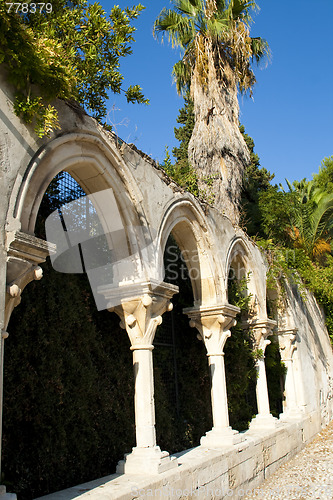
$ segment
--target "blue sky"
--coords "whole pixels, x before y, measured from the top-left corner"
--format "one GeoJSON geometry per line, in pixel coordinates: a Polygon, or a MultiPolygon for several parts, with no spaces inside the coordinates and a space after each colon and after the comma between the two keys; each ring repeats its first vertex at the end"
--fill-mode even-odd
{"type": "MultiPolygon", "coordinates": [[[[252,99],[247,96],[240,96],[240,121],[245,125],[247,133],[253,137],[255,144],[255,151],[260,157],[261,165],[276,175],[274,182],[283,182],[285,177],[291,180],[311,177],[318,169],[322,159],[333,154],[332,128],[333,108],[333,29],[333,0],[259,0],[260,12],[255,15],[251,31],[251,36],[262,36],[268,40],[273,56],[267,67],[255,69],[257,80],[252,99]]],[[[136,41],[133,45],[133,54],[122,61],[121,70],[125,78],[124,88],[131,84],[140,84],[150,102],[149,106],[128,104],[122,96],[110,95],[108,121],[123,140],[132,143],[159,162],[164,161],[166,145],[171,150],[177,143],[173,133],[179,108],[183,106],[183,99],[178,96],[171,75],[172,66],[180,57],[179,50],[172,49],[168,42],[161,43],[152,37],[152,25],[162,8],[171,6],[168,0],[140,0],[146,8],[135,22],[137,30],[135,34],[136,41]]],[[[120,7],[131,6],[136,1],[118,0],[120,7]]],[[[102,4],[107,11],[114,4],[103,0],[102,4]]]]}

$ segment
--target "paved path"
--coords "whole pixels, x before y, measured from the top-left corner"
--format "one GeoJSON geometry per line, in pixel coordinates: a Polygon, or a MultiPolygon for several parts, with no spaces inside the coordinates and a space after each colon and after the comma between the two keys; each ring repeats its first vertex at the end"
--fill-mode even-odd
{"type": "Polygon", "coordinates": [[[292,499],[308,499],[333,500],[333,422],[327,427],[297,455],[287,463],[283,465],[259,487],[255,493],[254,492],[243,500],[258,499],[279,499],[283,500],[292,499]]]}

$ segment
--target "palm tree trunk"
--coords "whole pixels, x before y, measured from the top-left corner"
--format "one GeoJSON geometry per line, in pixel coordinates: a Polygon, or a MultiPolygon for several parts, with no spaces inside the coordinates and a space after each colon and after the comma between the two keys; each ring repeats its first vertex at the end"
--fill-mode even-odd
{"type": "Polygon", "coordinates": [[[227,216],[236,225],[239,221],[239,202],[242,184],[242,179],[245,168],[250,159],[248,149],[239,130],[239,107],[237,97],[237,89],[231,70],[224,68],[220,78],[216,76],[220,70],[215,67],[213,57],[208,56],[214,52],[208,49],[206,60],[206,76],[203,75],[203,66],[202,59],[195,69],[191,84],[191,92],[194,103],[195,124],[188,150],[190,162],[197,172],[200,195],[227,216]]]}

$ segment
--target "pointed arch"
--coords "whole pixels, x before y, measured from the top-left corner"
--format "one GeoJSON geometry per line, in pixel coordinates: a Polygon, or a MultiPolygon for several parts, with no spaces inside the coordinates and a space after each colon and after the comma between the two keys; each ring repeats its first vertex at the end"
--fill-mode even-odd
{"type": "Polygon", "coordinates": [[[215,241],[207,219],[202,212],[201,208],[197,202],[188,195],[184,195],[181,200],[173,201],[167,208],[165,212],[158,232],[157,243],[158,247],[156,265],[161,278],[163,274],[163,255],[167,240],[171,233],[174,237],[184,260],[187,266],[192,285],[195,307],[210,305],[220,304],[224,302],[225,296],[223,285],[224,279],[223,274],[223,270],[219,264],[218,254],[215,241]]]}
{"type": "Polygon", "coordinates": [[[227,253],[227,257],[225,263],[225,286],[228,290],[228,282],[230,270],[232,267],[234,274],[233,278],[240,279],[247,278],[248,282],[247,287],[248,291],[252,296],[251,305],[254,315],[258,318],[267,318],[266,303],[266,279],[265,272],[266,268],[259,250],[253,243],[240,236],[235,236],[230,243],[227,253]]]}

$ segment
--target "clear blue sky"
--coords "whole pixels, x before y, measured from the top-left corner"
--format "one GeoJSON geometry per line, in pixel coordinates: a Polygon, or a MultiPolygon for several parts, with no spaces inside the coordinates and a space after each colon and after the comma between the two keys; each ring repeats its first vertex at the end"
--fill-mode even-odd
{"type": "MultiPolygon", "coordinates": [[[[259,0],[260,12],[255,15],[251,31],[251,36],[262,36],[268,40],[272,53],[272,60],[266,68],[255,68],[257,82],[252,100],[247,96],[240,96],[240,121],[246,126],[246,131],[255,140],[255,151],[260,157],[261,165],[275,174],[274,182],[283,182],[285,177],[291,180],[311,177],[317,171],[322,159],[333,154],[332,128],[333,108],[333,0],[259,0]]],[[[163,162],[165,145],[171,150],[177,143],[173,133],[179,108],[183,106],[183,99],[178,96],[171,75],[172,66],[180,58],[179,50],[172,49],[168,42],[161,43],[152,37],[152,25],[162,8],[170,6],[169,0],[140,0],[146,8],[135,22],[137,30],[135,34],[136,41],[133,45],[133,54],[122,61],[121,70],[125,78],[124,88],[131,84],[140,84],[150,102],[150,106],[127,104],[123,97],[111,95],[109,102],[110,111],[108,120],[122,139],[132,143],[159,162],[163,162]]],[[[118,0],[119,7],[132,6],[136,1],[118,0]]],[[[107,11],[114,3],[103,0],[102,4],[107,11]]]]}

